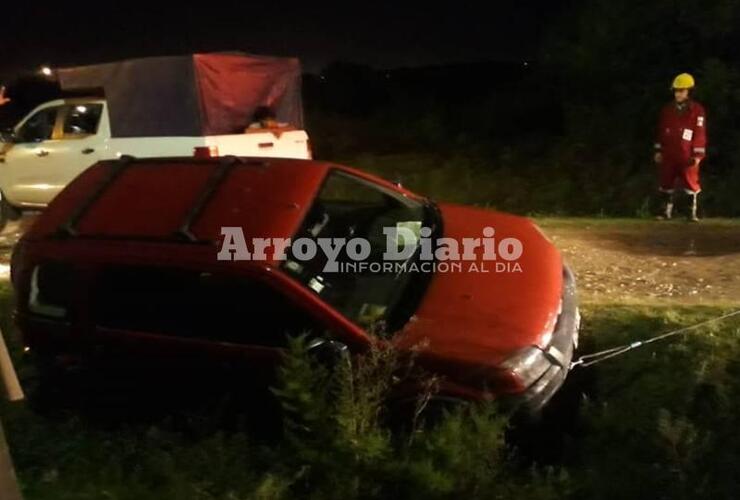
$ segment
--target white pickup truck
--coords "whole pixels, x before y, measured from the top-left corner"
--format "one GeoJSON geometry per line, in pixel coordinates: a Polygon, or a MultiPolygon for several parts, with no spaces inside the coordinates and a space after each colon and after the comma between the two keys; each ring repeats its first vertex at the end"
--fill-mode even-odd
{"type": "Polygon", "coordinates": [[[55,100],[38,106],[2,137],[0,148],[0,229],[23,210],[44,208],[72,180],[84,170],[99,161],[128,155],[140,158],[163,157],[184,157],[208,153],[212,156],[236,156],[311,159],[308,134],[302,128],[302,111],[300,93],[300,65],[298,60],[232,53],[149,58],[58,70],[62,90],[80,91],[86,89],[104,90],[108,98],[79,98],[55,100]],[[271,120],[258,120],[255,110],[268,109],[271,120]]]}
{"type": "Polygon", "coordinates": [[[114,159],[126,154],[136,157],[164,157],[193,156],[195,148],[208,148],[216,155],[225,155],[309,159],[310,153],[307,133],[303,130],[285,129],[248,129],[243,134],[197,137],[162,137],[112,138],[106,101],[97,99],[70,99],[52,101],[39,106],[20,122],[0,147],[0,194],[6,209],[23,209],[44,208],[72,179],[99,160],[114,159]]]}

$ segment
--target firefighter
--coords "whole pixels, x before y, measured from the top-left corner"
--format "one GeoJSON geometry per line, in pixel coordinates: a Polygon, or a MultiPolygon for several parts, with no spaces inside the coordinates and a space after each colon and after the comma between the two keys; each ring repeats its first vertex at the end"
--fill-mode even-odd
{"type": "Polygon", "coordinates": [[[671,219],[673,212],[676,190],[685,192],[689,198],[690,211],[689,220],[697,223],[698,196],[701,191],[699,173],[700,165],[706,154],[707,141],[706,128],[706,114],[703,106],[690,97],[695,85],[695,79],[689,73],[682,73],[675,78],[672,85],[674,100],[662,108],[659,120],[654,160],[659,167],[659,187],[663,200],[661,219],[671,219]]]}

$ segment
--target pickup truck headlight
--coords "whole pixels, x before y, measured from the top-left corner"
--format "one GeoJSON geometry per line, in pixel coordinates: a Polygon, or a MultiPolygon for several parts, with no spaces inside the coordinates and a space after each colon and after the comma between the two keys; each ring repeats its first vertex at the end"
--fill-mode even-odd
{"type": "Polygon", "coordinates": [[[529,387],[534,383],[547,371],[551,364],[545,353],[540,348],[532,346],[521,351],[505,361],[501,366],[510,371],[519,379],[524,387],[529,387]]]}

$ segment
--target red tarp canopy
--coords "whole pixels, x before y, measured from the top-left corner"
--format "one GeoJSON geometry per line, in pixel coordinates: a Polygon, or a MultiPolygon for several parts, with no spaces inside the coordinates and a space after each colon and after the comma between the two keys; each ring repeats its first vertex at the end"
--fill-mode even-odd
{"type": "Polygon", "coordinates": [[[98,90],[102,88],[108,103],[112,137],[194,136],[219,135],[240,133],[250,124],[257,109],[266,106],[274,111],[278,120],[303,129],[303,118],[301,94],[301,69],[298,59],[257,56],[238,53],[226,53],[146,58],[89,66],[61,69],[58,74],[61,86],[64,91],[98,90]]]}

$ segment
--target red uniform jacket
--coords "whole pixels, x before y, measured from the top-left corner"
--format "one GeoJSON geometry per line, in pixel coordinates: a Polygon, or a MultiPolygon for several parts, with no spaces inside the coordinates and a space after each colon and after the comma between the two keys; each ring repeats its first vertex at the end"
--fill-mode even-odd
{"type": "Polygon", "coordinates": [[[665,160],[671,163],[678,163],[685,165],[692,163],[692,159],[702,160],[706,154],[707,141],[706,126],[706,117],[704,108],[699,102],[689,101],[683,111],[679,111],[675,103],[670,103],[663,107],[660,116],[655,147],[657,151],[661,151],[665,160]]]}

